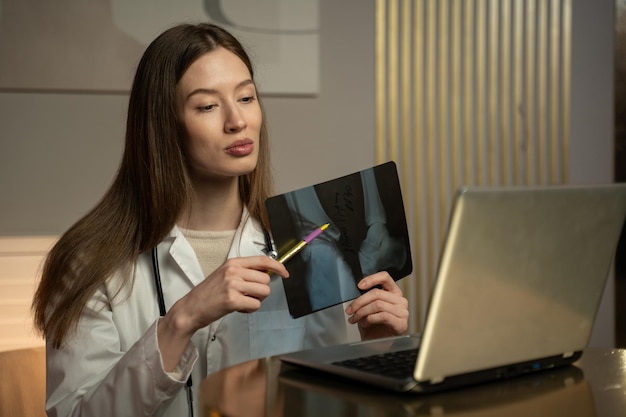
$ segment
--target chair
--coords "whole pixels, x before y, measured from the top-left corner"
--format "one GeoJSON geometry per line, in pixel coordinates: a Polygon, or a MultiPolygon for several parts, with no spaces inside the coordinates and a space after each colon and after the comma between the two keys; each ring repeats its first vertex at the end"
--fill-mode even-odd
{"type": "Polygon", "coordinates": [[[46,373],[45,368],[45,347],[34,347],[0,352],[0,417],[46,417],[45,406],[46,373]]]}

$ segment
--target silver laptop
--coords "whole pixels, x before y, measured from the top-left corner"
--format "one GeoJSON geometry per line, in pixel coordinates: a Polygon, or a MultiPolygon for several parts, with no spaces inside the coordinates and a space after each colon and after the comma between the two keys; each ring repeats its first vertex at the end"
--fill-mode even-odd
{"type": "Polygon", "coordinates": [[[626,183],[608,185],[460,188],[452,211],[423,333],[309,350],[282,355],[281,360],[287,363],[308,367],[397,391],[431,392],[526,374],[573,363],[581,356],[588,343],[604,289],[612,264],[626,214],[626,183]]]}

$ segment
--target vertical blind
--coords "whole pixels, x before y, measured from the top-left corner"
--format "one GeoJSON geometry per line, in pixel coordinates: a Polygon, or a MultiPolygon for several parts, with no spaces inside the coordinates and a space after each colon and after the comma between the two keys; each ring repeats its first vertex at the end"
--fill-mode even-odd
{"type": "Polygon", "coordinates": [[[460,185],[543,185],[567,183],[568,166],[571,0],[376,0],[376,157],[379,164],[393,159],[397,163],[411,238],[414,268],[412,276],[401,281],[411,307],[410,331],[419,331],[422,326],[455,193],[460,185]]]}

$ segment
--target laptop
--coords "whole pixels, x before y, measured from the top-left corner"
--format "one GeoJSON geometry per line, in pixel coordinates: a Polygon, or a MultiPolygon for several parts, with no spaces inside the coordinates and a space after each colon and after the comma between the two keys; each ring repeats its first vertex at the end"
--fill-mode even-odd
{"type": "Polygon", "coordinates": [[[457,191],[422,333],[307,350],[280,355],[284,363],[315,369],[395,391],[427,393],[513,377],[571,364],[578,360],[587,346],[612,264],[626,214],[626,183],[572,186],[462,187],[457,191]],[[378,367],[391,368],[379,374],[378,367]]]}

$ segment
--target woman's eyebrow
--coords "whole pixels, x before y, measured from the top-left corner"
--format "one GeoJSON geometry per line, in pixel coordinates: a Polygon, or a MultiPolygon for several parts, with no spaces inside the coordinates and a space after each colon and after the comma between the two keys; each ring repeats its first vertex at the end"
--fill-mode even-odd
{"type": "MultiPolygon", "coordinates": [[[[218,91],[216,89],[206,88],[197,88],[188,94],[186,98],[188,99],[194,95],[199,94],[218,94],[218,91]]],[[[235,86],[235,90],[236,90],[251,84],[254,85],[254,81],[251,79],[247,79],[240,82],[235,86]]]]}

